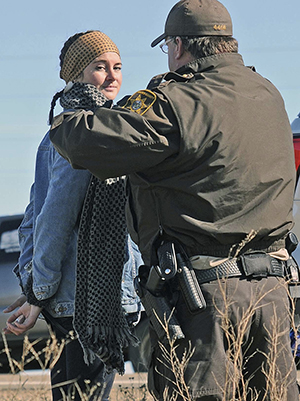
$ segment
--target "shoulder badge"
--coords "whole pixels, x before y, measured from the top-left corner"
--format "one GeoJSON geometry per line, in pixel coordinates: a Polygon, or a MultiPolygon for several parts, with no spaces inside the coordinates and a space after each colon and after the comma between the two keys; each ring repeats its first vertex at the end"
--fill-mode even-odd
{"type": "Polygon", "coordinates": [[[140,90],[131,96],[123,107],[140,115],[142,115],[147,112],[154,103],[155,102],[157,97],[156,94],[149,90],[140,90]]]}

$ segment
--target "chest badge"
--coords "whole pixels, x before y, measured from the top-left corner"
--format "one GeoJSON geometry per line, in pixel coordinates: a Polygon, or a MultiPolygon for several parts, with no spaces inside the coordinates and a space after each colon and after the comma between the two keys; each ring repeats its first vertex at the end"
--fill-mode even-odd
{"type": "Polygon", "coordinates": [[[152,106],[156,100],[156,94],[149,90],[140,90],[131,96],[123,107],[140,115],[142,115],[148,111],[152,106]]]}

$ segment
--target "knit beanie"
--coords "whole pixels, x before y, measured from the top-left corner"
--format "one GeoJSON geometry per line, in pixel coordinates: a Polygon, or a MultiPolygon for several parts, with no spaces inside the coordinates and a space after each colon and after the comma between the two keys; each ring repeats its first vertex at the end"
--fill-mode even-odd
{"type": "Polygon", "coordinates": [[[105,52],[113,52],[120,55],[118,48],[112,40],[105,34],[99,31],[90,31],[80,36],[69,48],[65,56],[61,67],[60,76],[67,83],[76,79],[93,60],[105,52]]]}

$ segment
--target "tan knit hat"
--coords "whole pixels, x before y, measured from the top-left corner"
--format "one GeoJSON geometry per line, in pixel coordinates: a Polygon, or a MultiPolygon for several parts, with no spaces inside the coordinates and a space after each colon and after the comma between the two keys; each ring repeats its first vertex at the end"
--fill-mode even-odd
{"type": "Polygon", "coordinates": [[[76,79],[85,68],[97,57],[106,52],[113,52],[120,55],[118,48],[112,40],[105,34],[99,31],[92,31],[80,36],[69,48],[65,56],[60,73],[60,77],[66,81],[67,83],[76,79]]]}

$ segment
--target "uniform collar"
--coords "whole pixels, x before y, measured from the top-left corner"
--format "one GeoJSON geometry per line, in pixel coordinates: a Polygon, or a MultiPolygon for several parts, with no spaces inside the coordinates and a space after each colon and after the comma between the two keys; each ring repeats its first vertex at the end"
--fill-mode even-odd
{"type": "Polygon", "coordinates": [[[203,72],[207,70],[214,69],[224,65],[239,64],[244,65],[242,57],[239,53],[222,53],[220,54],[214,55],[197,59],[196,59],[181,67],[176,71],[177,74],[182,75],[191,74],[195,75],[196,73],[203,72]]]}
{"type": "Polygon", "coordinates": [[[202,72],[213,69],[217,68],[223,65],[230,65],[237,64],[244,65],[242,57],[239,53],[223,53],[219,54],[210,56],[196,59],[181,67],[177,70],[164,73],[156,76],[152,78],[147,87],[147,89],[152,89],[160,85],[164,81],[168,82],[169,81],[174,80],[177,82],[184,82],[191,81],[194,77],[202,72]]]}

